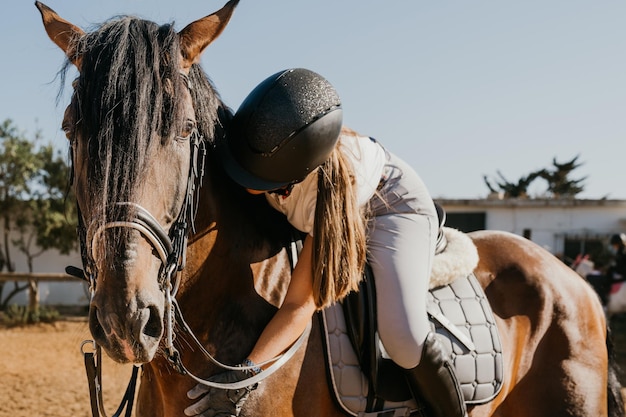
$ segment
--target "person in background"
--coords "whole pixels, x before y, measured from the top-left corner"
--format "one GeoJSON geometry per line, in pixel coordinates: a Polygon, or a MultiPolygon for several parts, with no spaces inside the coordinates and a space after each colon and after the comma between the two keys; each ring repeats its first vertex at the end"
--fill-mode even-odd
{"type": "MultiPolygon", "coordinates": [[[[314,71],[298,68],[278,72],[262,82],[249,94],[235,114],[227,132],[227,139],[220,147],[224,167],[233,180],[253,194],[264,194],[270,205],[284,214],[291,224],[306,235],[301,253],[292,275],[284,301],[242,364],[253,368],[281,354],[297,339],[311,320],[313,313],[341,300],[351,291],[357,291],[366,260],[371,264],[375,279],[379,334],[386,351],[393,361],[403,368],[412,392],[425,402],[431,417],[466,417],[465,404],[450,356],[431,329],[426,310],[428,288],[438,229],[438,220],[435,205],[423,182],[411,167],[371,138],[342,127],[342,106],[338,94],[328,81],[314,71]]],[[[188,393],[189,398],[200,400],[185,410],[186,415],[209,415],[211,389],[200,384],[188,393]]],[[[218,380],[231,380],[233,376],[226,372],[213,377],[218,380]]],[[[253,372],[263,372],[260,366],[253,372]]]]}
{"type": "Polygon", "coordinates": [[[602,304],[605,307],[608,303],[609,295],[611,288],[612,281],[610,277],[606,275],[606,267],[599,256],[589,261],[592,266],[590,270],[585,273],[584,277],[594,289],[599,296],[602,304]]]}
{"type": "Polygon", "coordinates": [[[626,234],[622,233],[612,235],[610,239],[610,250],[614,257],[607,274],[612,281],[616,282],[626,281],[626,234]]]}

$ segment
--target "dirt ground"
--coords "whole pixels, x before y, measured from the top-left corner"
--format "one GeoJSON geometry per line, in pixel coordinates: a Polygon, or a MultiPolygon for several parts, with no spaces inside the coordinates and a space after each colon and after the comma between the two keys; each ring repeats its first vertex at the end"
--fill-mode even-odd
{"type": "MultiPolygon", "coordinates": [[[[88,388],[80,346],[82,341],[90,338],[87,320],[78,318],[50,324],[10,329],[0,328],[0,417],[29,417],[33,416],[52,417],[64,416],[91,417],[88,388]]],[[[111,416],[118,406],[131,374],[132,366],[117,364],[105,357],[103,361],[103,392],[107,414],[111,416]]],[[[626,370],[626,315],[611,321],[618,360],[622,369],[626,370]]],[[[622,383],[626,385],[626,378],[622,376],[622,383]]]]}
{"type": "MultiPolygon", "coordinates": [[[[15,417],[38,416],[55,417],[64,416],[87,417],[91,416],[88,388],[80,346],[83,340],[90,339],[88,325],[85,319],[76,320],[60,321],[53,324],[45,324],[27,327],[7,329],[0,328],[0,417],[15,417]]],[[[105,358],[103,362],[103,393],[107,414],[112,415],[118,406],[132,371],[132,366],[117,364],[105,358]]]]}

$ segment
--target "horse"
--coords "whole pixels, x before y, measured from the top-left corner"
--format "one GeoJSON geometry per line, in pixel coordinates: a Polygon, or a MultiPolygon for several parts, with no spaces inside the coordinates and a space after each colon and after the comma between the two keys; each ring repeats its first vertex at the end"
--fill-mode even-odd
{"type": "MultiPolygon", "coordinates": [[[[267,205],[263,197],[250,195],[232,182],[221,168],[218,151],[232,115],[198,62],[203,50],[223,32],[238,2],[232,0],[216,12],[194,21],[181,30],[128,16],[111,19],[89,34],[37,1],[46,32],[79,71],[63,122],[72,160],[72,179],[80,215],[78,232],[85,271],[91,282],[89,325],[94,340],[113,360],[142,366],[136,416],[176,416],[192,403],[185,393],[198,383],[191,374],[208,378],[224,369],[207,359],[207,353],[225,365],[241,363],[280,304],[290,278],[291,260],[288,252],[291,230],[284,218],[267,205]]],[[[469,234],[480,256],[474,273],[490,301],[501,337],[504,360],[502,389],[490,403],[468,407],[469,416],[549,417],[562,416],[590,417],[617,416],[623,409],[607,346],[607,326],[600,302],[585,282],[551,254],[530,241],[506,232],[480,231],[469,234]]],[[[310,330],[285,362],[252,391],[240,416],[346,416],[333,398],[327,381],[319,320],[312,320],[310,330]]]]}

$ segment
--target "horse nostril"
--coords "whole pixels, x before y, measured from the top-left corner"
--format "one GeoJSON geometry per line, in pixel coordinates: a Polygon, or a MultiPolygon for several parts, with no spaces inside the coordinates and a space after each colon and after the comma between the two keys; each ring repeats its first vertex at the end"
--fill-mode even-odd
{"type": "Polygon", "coordinates": [[[153,306],[147,307],[149,316],[147,321],[143,329],[143,334],[150,337],[156,338],[160,338],[163,328],[162,322],[162,318],[157,307],[153,306]]]}
{"type": "Polygon", "coordinates": [[[95,307],[91,307],[90,312],[90,321],[89,319],[91,333],[95,341],[99,342],[105,339],[107,332],[100,320],[99,315],[99,310],[95,307]]]}

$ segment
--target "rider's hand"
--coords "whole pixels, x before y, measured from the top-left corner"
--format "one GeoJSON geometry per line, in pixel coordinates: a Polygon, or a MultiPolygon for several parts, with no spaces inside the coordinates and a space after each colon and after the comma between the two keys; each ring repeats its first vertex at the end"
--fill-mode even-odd
{"type": "MultiPolygon", "coordinates": [[[[238,417],[243,406],[251,391],[256,390],[258,383],[247,387],[234,390],[227,390],[209,387],[199,383],[186,394],[192,400],[200,399],[184,410],[185,415],[190,416],[215,417],[238,417]]],[[[209,381],[221,383],[231,383],[240,381],[252,377],[251,373],[241,370],[234,370],[221,373],[209,378],[209,381]]]]}

